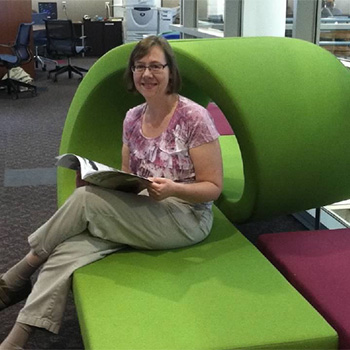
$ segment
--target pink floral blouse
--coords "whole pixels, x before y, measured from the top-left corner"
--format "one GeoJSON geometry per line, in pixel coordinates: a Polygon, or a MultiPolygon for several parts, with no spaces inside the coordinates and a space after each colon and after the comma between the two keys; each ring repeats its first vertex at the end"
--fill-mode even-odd
{"type": "Polygon", "coordinates": [[[143,177],[162,177],[171,179],[178,182],[191,182],[195,181],[195,176],[194,167],[189,154],[190,149],[212,141],[218,138],[219,134],[211,117],[205,108],[183,96],[179,96],[178,104],[166,130],[159,136],[155,138],[145,137],[142,132],[142,115],[146,107],[146,103],[142,104],[131,109],[127,113],[124,121],[123,132],[123,142],[129,147],[130,153],[130,166],[131,172],[143,177]]]}

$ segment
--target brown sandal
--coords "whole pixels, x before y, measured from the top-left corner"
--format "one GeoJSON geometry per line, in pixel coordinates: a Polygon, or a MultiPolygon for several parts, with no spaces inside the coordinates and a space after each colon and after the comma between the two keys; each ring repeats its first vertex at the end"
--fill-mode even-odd
{"type": "Polygon", "coordinates": [[[3,275],[0,275],[0,311],[23,300],[27,298],[27,297],[30,293],[32,289],[32,285],[30,279],[20,290],[16,291],[13,291],[9,290],[5,283],[5,282],[2,278],[3,275]]]}

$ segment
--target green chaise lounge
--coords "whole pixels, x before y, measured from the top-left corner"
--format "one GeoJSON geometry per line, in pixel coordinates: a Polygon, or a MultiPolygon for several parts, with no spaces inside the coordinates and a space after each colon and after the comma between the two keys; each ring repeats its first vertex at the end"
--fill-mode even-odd
{"type": "MultiPolygon", "coordinates": [[[[350,197],[348,182],[350,162],[339,162],[339,155],[349,160],[350,140],[347,134],[350,122],[350,75],[331,54],[316,46],[299,40],[280,38],[229,38],[224,39],[181,40],[172,42],[184,81],[182,93],[204,105],[211,99],[221,108],[235,132],[235,136],[222,136],[220,140],[223,150],[225,174],[224,190],[214,209],[215,217],[212,233],[208,239],[193,247],[168,251],[142,251],[126,250],[75,271],[73,291],[85,347],[89,349],[167,350],[228,349],[337,349],[337,333],[232,224],[300,211],[350,197]]],[[[122,78],[133,43],[113,49],[95,63],[80,85],[70,107],[62,138],[60,153],[73,152],[119,168],[120,162],[122,120],[127,110],[141,101],[140,97],[126,92],[122,78]]],[[[74,188],[74,173],[64,169],[58,169],[58,202],[60,206],[74,188]]]]}

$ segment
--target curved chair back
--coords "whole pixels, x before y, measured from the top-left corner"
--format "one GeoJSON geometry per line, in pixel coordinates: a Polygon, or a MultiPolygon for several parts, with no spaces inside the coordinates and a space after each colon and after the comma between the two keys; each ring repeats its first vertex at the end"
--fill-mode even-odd
{"type": "Polygon", "coordinates": [[[64,56],[68,57],[73,56],[77,54],[75,47],[76,47],[77,38],[76,38],[73,24],[71,20],[65,20],[47,19],[43,22],[45,22],[47,42],[47,50],[49,54],[55,57],[64,56]]]}
{"type": "MultiPolygon", "coordinates": [[[[47,41],[46,34],[46,29],[43,28],[42,30],[37,30],[33,31],[34,46],[42,46],[46,45],[47,41]]],[[[34,25],[46,26],[45,25],[45,20],[47,20],[49,14],[45,13],[33,13],[32,16],[32,20],[34,25]]]]}
{"type": "Polygon", "coordinates": [[[18,60],[14,66],[17,66],[23,63],[27,63],[31,61],[32,57],[32,55],[29,47],[30,43],[30,37],[31,33],[32,23],[21,23],[19,26],[15,44],[13,48],[14,52],[18,59],[18,60]]]}
{"type": "MultiPolygon", "coordinates": [[[[296,39],[266,38],[240,38],[181,40],[171,42],[177,57],[184,83],[181,93],[204,105],[211,99],[218,105],[232,126],[236,136],[221,136],[224,159],[224,191],[216,204],[232,222],[240,222],[300,211],[345,199],[350,197],[350,187],[348,177],[350,173],[350,139],[347,134],[350,127],[350,74],[334,56],[318,46],[296,39]]],[[[118,47],[105,55],[92,67],[80,85],[71,105],[62,137],[60,153],[74,152],[119,168],[120,164],[121,135],[123,119],[127,110],[141,101],[139,96],[130,94],[126,91],[122,78],[130,52],[135,47],[133,43],[118,47]]],[[[60,205],[74,188],[74,175],[63,169],[58,170],[58,199],[60,205]]]]}

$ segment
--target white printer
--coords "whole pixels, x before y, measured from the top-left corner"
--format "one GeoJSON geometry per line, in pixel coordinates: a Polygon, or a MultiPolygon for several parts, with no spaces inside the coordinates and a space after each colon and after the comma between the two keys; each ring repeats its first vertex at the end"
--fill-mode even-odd
{"type": "Polygon", "coordinates": [[[124,42],[138,41],[149,35],[157,35],[158,31],[158,9],[156,5],[156,0],[124,0],[124,14],[124,34],[125,32],[124,42]]]}

